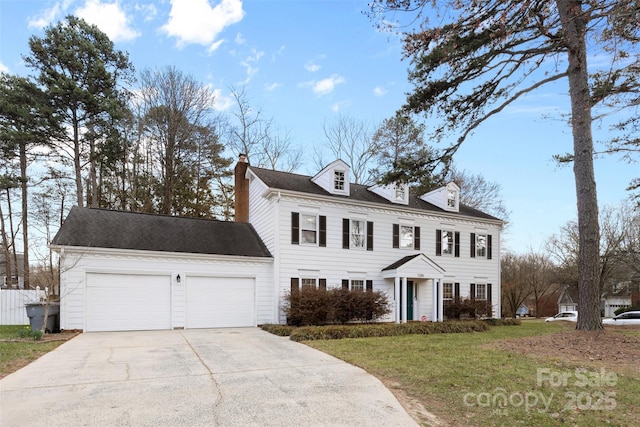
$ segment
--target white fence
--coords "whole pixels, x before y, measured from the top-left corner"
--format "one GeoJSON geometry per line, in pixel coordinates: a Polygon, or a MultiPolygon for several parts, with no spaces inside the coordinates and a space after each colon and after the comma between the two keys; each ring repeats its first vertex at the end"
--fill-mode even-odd
{"type": "Polygon", "coordinates": [[[29,319],[26,314],[25,304],[37,300],[40,291],[36,290],[10,289],[0,289],[0,325],[29,325],[29,319]]]}

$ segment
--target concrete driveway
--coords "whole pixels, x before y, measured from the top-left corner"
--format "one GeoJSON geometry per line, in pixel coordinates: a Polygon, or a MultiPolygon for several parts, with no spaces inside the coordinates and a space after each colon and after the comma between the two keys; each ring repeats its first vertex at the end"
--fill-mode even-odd
{"type": "Polygon", "coordinates": [[[256,328],[90,333],[81,334],[24,368],[0,380],[0,426],[303,426],[307,425],[384,426],[417,425],[381,382],[361,369],[286,338],[275,336],[256,328]]]}

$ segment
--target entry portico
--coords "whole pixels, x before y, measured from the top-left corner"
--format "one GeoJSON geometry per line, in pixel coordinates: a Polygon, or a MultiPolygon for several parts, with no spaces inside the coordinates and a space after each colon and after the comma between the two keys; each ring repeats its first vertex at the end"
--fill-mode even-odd
{"type": "Polygon", "coordinates": [[[382,274],[384,279],[394,279],[395,323],[405,323],[409,320],[413,320],[415,311],[419,313],[427,313],[426,307],[418,307],[410,313],[408,307],[413,307],[412,300],[417,293],[428,292],[429,285],[431,285],[431,306],[430,317],[425,314],[417,318],[424,317],[429,318],[435,322],[443,321],[443,279],[445,270],[423,253],[407,256],[384,268],[382,274]]]}

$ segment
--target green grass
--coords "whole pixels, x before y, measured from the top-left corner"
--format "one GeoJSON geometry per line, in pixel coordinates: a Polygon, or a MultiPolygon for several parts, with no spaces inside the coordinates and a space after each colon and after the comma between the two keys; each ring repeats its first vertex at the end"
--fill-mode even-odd
{"type": "Polygon", "coordinates": [[[25,331],[28,326],[4,325],[0,325],[0,340],[5,340],[0,342],[0,378],[7,375],[37,359],[48,352],[59,346],[62,342],[54,341],[34,341],[33,338],[20,339],[21,332],[25,331]],[[15,341],[5,341],[7,340],[17,340],[15,341]]]}
{"type": "Polygon", "coordinates": [[[493,327],[489,332],[434,335],[409,335],[393,337],[348,339],[325,341],[310,341],[305,343],[360,367],[381,379],[392,388],[398,388],[423,404],[425,408],[452,425],[477,426],[551,426],[567,425],[592,426],[610,425],[627,426],[632,419],[639,419],[640,413],[637,403],[640,392],[640,371],[617,370],[607,367],[604,372],[616,375],[615,384],[595,384],[595,380],[601,379],[599,366],[593,364],[586,366],[555,359],[545,359],[493,349],[488,344],[502,339],[523,337],[551,333],[566,329],[567,325],[524,322],[518,327],[493,327]],[[567,386],[550,384],[549,375],[567,377],[567,386]],[[581,385],[585,376],[590,379],[590,385],[581,385]],[[501,395],[507,397],[507,403],[502,405],[501,395]]]}

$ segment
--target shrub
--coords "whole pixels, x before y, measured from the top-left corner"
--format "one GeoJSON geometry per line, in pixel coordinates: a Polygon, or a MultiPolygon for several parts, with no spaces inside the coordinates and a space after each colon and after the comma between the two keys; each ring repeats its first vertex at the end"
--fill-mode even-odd
{"type": "Polygon", "coordinates": [[[39,340],[41,339],[43,334],[41,330],[36,330],[30,328],[32,327],[28,326],[27,325],[24,329],[20,330],[19,335],[20,338],[31,338],[34,340],[39,340]]]}
{"type": "Polygon", "coordinates": [[[278,336],[289,336],[294,328],[293,326],[276,324],[265,324],[260,326],[260,328],[265,331],[278,336]]]}
{"type": "Polygon", "coordinates": [[[462,319],[466,318],[475,319],[491,316],[491,306],[486,300],[475,300],[468,298],[464,299],[458,299],[453,301],[449,301],[444,307],[444,315],[449,319],[462,319]]]}
{"type": "Polygon", "coordinates": [[[351,291],[340,288],[328,289],[303,288],[291,292],[285,296],[285,304],[283,309],[287,317],[287,325],[298,326],[337,324],[343,324],[354,321],[369,322],[379,319],[391,311],[386,295],[379,291],[351,291]]]}
{"type": "Polygon", "coordinates": [[[294,341],[321,340],[351,338],[360,338],[394,336],[413,334],[431,334],[454,333],[479,332],[487,331],[490,327],[488,323],[479,321],[449,321],[436,323],[426,322],[411,322],[403,324],[391,324],[387,323],[371,324],[347,325],[315,326],[311,326],[295,328],[291,333],[290,339],[294,341]]]}
{"type": "Polygon", "coordinates": [[[483,319],[483,322],[485,322],[491,326],[517,326],[521,325],[521,323],[520,319],[510,318],[503,318],[499,319],[490,318],[486,319],[483,319]]]}

